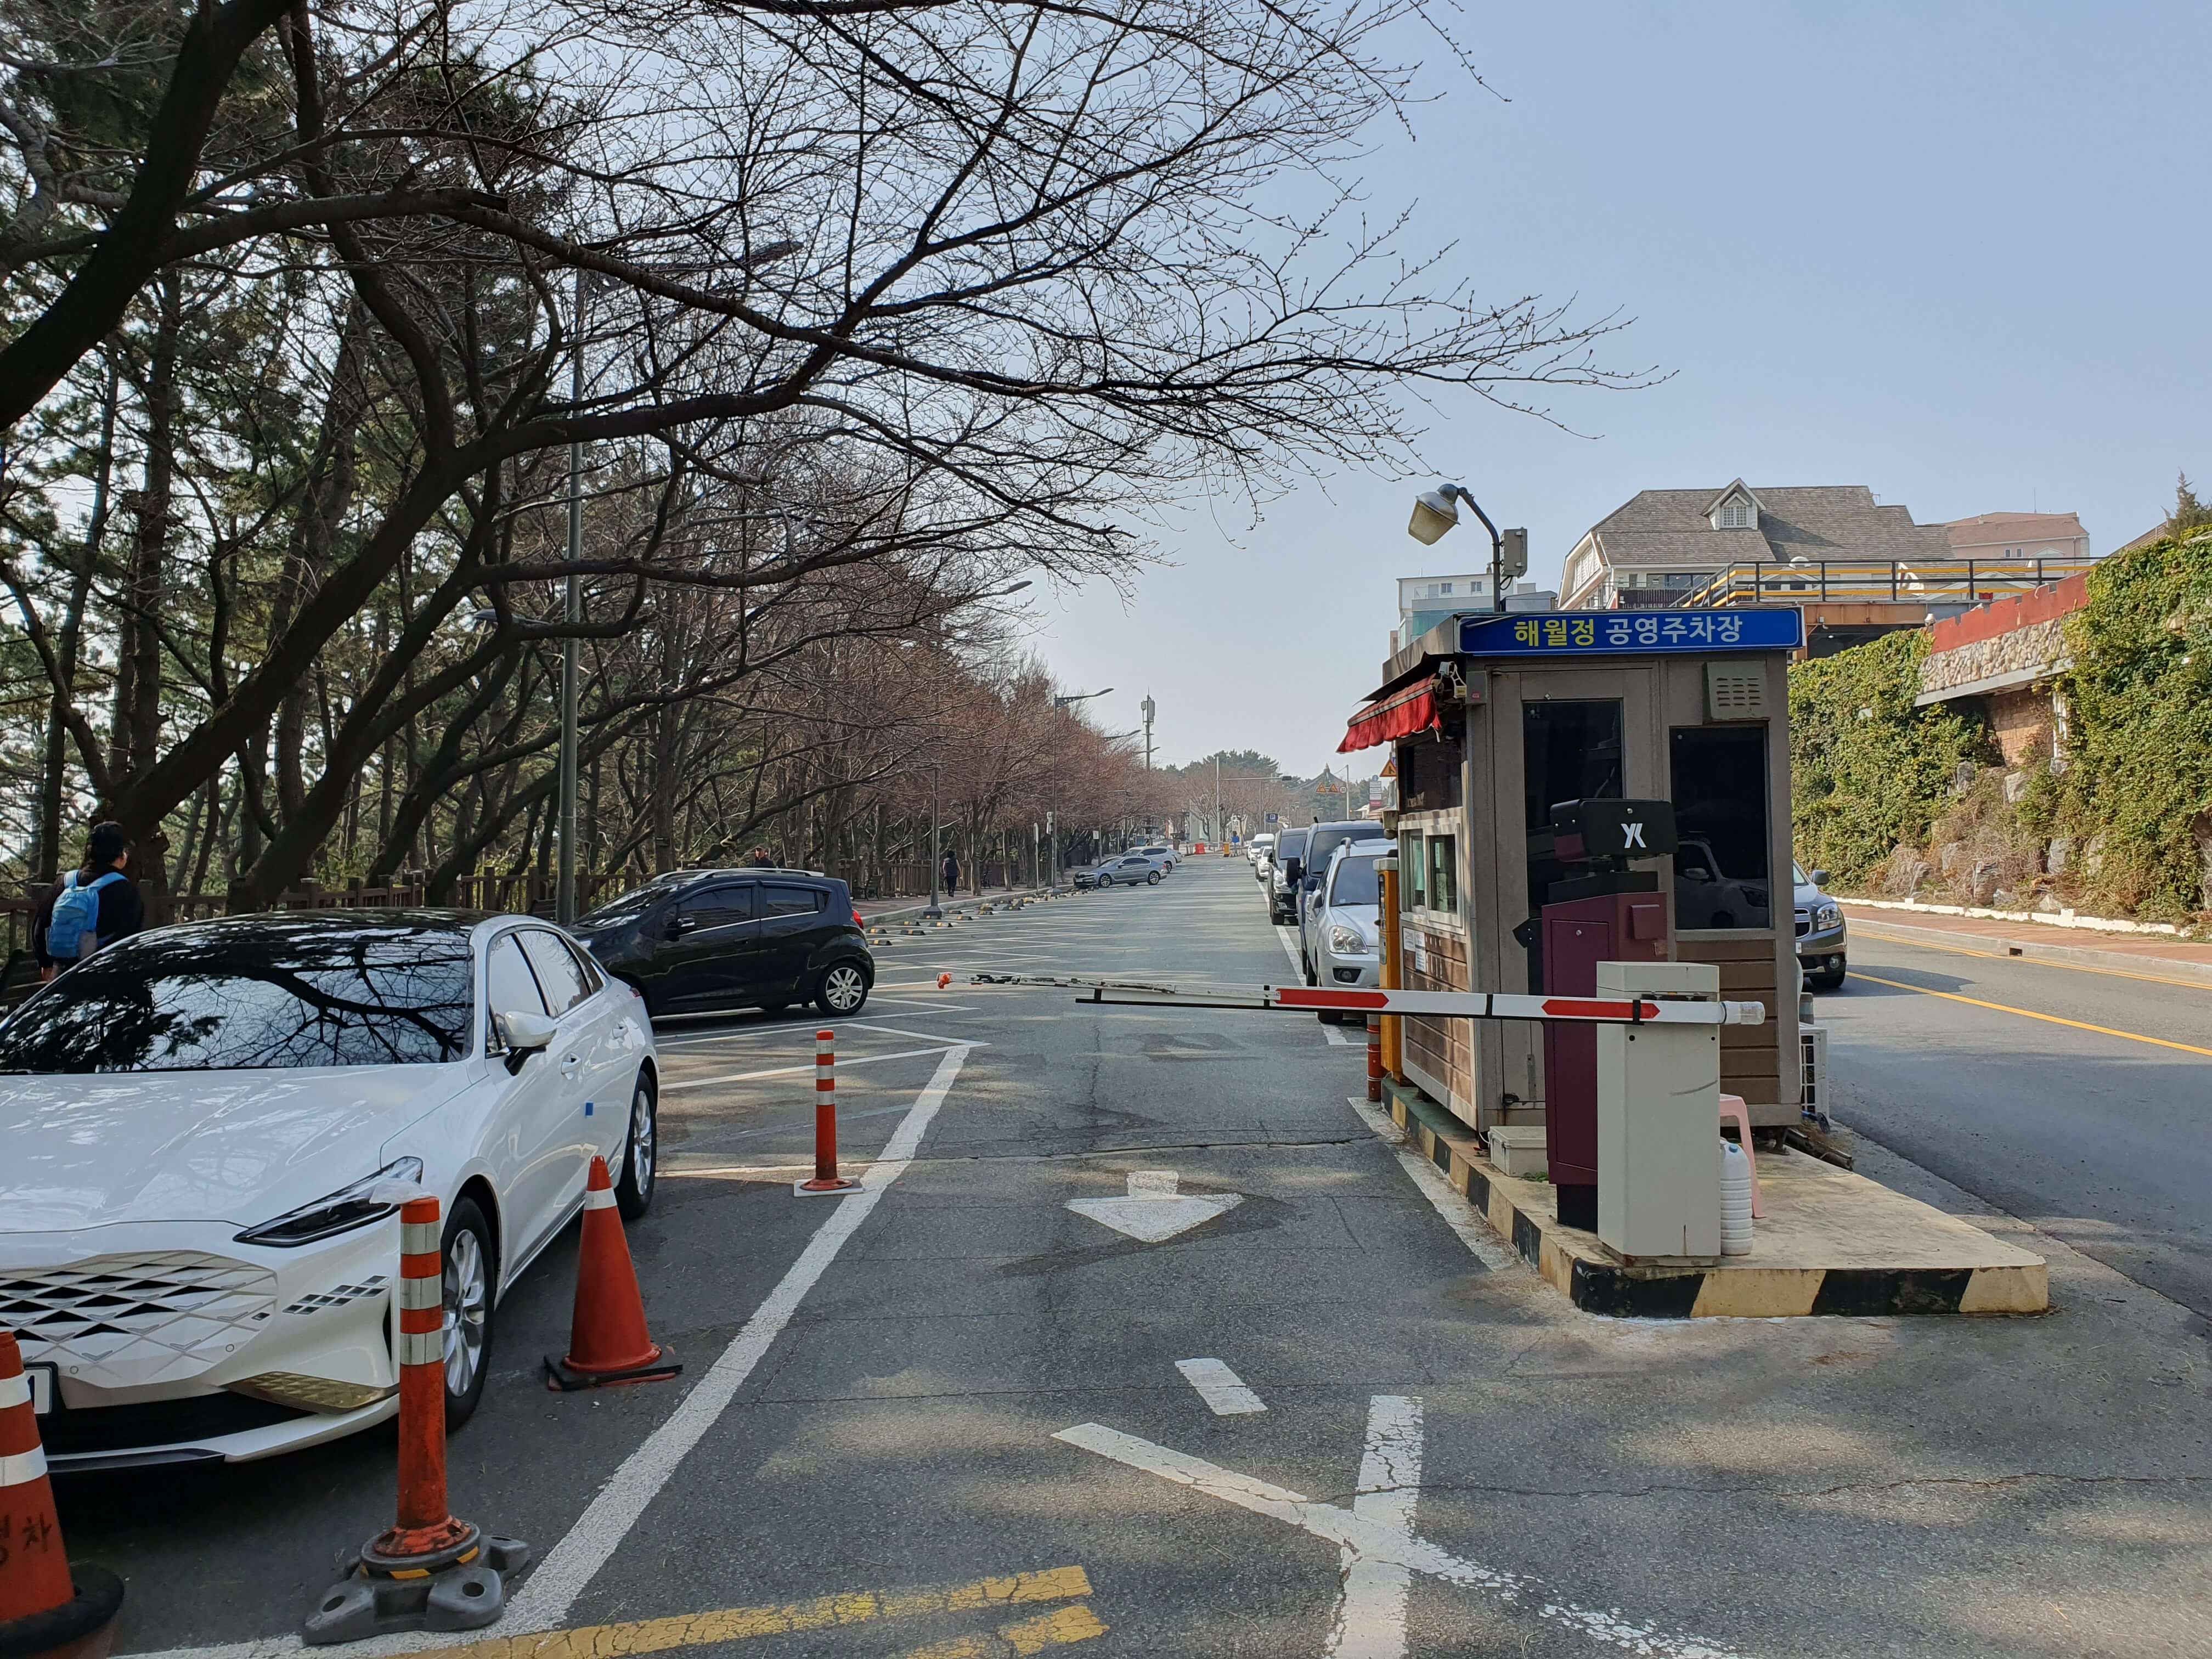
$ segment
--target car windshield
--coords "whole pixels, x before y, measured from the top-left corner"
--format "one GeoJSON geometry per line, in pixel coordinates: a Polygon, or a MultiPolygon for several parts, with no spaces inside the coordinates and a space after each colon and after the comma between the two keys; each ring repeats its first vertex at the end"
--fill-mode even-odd
{"type": "Polygon", "coordinates": [[[1810,879],[1802,865],[1793,863],[1793,878],[1796,884],[1801,886],[1812,885],[1810,879]]]}
{"type": "Polygon", "coordinates": [[[25,1073],[251,1069],[434,1063],[463,1058],[469,1044],[472,998],[471,952],[465,933],[421,922],[333,927],[328,921],[258,918],[157,932],[124,941],[82,963],[23,1006],[0,1030],[0,1071],[25,1073]]]}
{"type": "Polygon", "coordinates": [[[623,894],[581,917],[579,926],[595,928],[624,926],[639,920],[668,896],[674,881],[665,877],[623,894]]]}
{"type": "Polygon", "coordinates": [[[1380,854],[1355,857],[1348,856],[1339,861],[1332,880],[1329,902],[1332,906],[1373,906],[1380,903],[1378,864],[1380,854]]]}
{"type": "Polygon", "coordinates": [[[1277,842],[1275,851],[1284,859],[1297,859],[1302,857],[1308,832],[1301,830],[1285,834],[1277,842]]]}

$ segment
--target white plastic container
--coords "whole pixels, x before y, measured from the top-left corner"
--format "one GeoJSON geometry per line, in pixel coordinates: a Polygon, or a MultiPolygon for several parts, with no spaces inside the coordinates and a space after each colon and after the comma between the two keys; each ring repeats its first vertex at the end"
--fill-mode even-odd
{"type": "Polygon", "coordinates": [[[1721,1251],[1723,1255],[1749,1255],[1753,1246],[1753,1182],[1749,1160],[1739,1145],[1724,1139],[1720,1142],[1721,1251]]]}

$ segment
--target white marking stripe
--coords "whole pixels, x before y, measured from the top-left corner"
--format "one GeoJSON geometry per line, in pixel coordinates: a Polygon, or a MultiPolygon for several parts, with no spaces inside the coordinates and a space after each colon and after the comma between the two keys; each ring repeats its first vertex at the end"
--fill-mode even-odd
{"type": "MultiPolygon", "coordinates": [[[[817,1069],[811,1061],[800,1064],[665,1084],[663,1093],[711,1086],[732,1082],[760,1079],[813,1073],[817,1069]]],[[[939,1055],[951,1051],[945,1048],[929,1048],[850,1058],[842,1063],[848,1067],[926,1055],[939,1055]]],[[[953,1046],[963,1050],[990,1047],[988,1043],[964,1040],[953,1046]]]]}
{"type": "Polygon", "coordinates": [[[0,1379],[0,1409],[6,1409],[30,1404],[33,1399],[30,1380],[27,1375],[19,1375],[0,1379]]]}
{"type": "Polygon", "coordinates": [[[1395,1156],[1436,1212],[1472,1253],[1493,1271],[1504,1271],[1521,1265],[1521,1258],[1498,1239],[1479,1212],[1453,1187],[1432,1162],[1421,1156],[1388,1113],[1363,1099],[1347,1097],[1347,1103],[1373,1133],[1390,1145],[1395,1156]]]}
{"type": "Polygon", "coordinates": [[[616,1207],[616,1196],[611,1189],[600,1189],[586,1191],[584,1205],[585,1210],[598,1210],[616,1207]]]}
{"type": "Polygon", "coordinates": [[[779,1284],[675,1411],[625,1461],[574,1526],[532,1572],[507,1612],[504,1627],[512,1633],[556,1629],[683,1462],[721,1415],[827,1268],[910,1163],[964,1064],[969,1044],[946,1050],[933,1074],[865,1177],[861,1194],[837,1204],[779,1284]]]}
{"type": "Polygon", "coordinates": [[[1215,1415],[1253,1414],[1267,1411],[1265,1404],[1255,1392],[1244,1385],[1234,1371],[1218,1358],[1200,1358],[1176,1361],[1176,1369],[1189,1381],[1215,1415]]]}
{"type": "MultiPolygon", "coordinates": [[[[1365,1447],[1352,1511],[1356,1516],[1389,1528],[1402,1539],[1411,1540],[1423,1457],[1421,1403],[1418,1399],[1380,1395],[1371,1398],[1365,1447]]],[[[1346,1547],[1340,1551],[1343,1585],[1326,1653],[1332,1659],[1403,1659],[1407,1648],[1407,1609],[1413,1573],[1401,1564],[1371,1559],[1346,1547]]]]}
{"type": "Polygon", "coordinates": [[[410,1223],[402,1224],[401,1251],[404,1255],[421,1255],[438,1252],[441,1248],[440,1224],[435,1222],[410,1223]]]}
{"type": "Polygon", "coordinates": [[[418,1310],[442,1306],[442,1277],[421,1277],[404,1276],[398,1282],[398,1304],[401,1309],[418,1310]]]}
{"type": "Polygon", "coordinates": [[[1650,1659],[1739,1659],[1736,1650],[1698,1638],[1672,1635],[1613,1612],[1587,1609],[1554,1599],[1540,1582],[1525,1575],[1489,1567],[1455,1556],[1430,1541],[1345,1510],[1093,1422],[1058,1431],[1055,1439],[1292,1527],[1378,1562],[1389,1563],[1466,1588],[1484,1590],[1596,1640],[1650,1659]]]}
{"type": "Polygon", "coordinates": [[[0,1456],[0,1489],[28,1483],[45,1476],[47,1471],[46,1461],[42,1447],[34,1447],[29,1450],[17,1455],[0,1456]]]}
{"type": "Polygon", "coordinates": [[[402,1333],[398,1336],[399,1362],[402,1365],[443,1364],[445,1358],[443,1332],[402,1333]]]}

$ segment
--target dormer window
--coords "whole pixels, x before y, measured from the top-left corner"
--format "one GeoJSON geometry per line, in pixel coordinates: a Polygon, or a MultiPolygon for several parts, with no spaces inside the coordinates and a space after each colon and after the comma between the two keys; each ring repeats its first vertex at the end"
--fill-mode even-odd
{"type": "Polygon", "coordinates": [[[1713,521],[1716,528],[1723,530],[1748,529],[1754,527],[1754,513],[1751,503],[1741,495],[1732,495],[1720,505],[1713,521]]]}

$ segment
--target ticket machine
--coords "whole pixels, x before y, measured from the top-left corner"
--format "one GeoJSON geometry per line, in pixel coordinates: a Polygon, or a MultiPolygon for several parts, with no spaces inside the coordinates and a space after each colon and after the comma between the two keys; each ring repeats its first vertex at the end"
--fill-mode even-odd
{"type": "MultiPolygon", "coordinates": [[[[1787,666],[1803,635],[1797,609],[1749,607],[1458,616],[1437,625],[1391,658],[1382,684],[1350,724],[1347,751],[1391,742],[1398,781],[1401,910],[1400,982],[1413,988],[1547,991],[1548,962],[1641,959],[1711,963],[1723,998],[1764,1002],[1767,1022],[1723,1034],[1722,1088],[1747,1100],[1754,1126],[1796,1122],[1802,1072],[1796,1024],[1787,666]],[[1670,811],[1674,842],[1621,849],[1620,870],[1600,872],[1559,835],[1601,822],[1555,818],[1555,806],[1654,803],[1670,811]],[[1593,918],[1546,908],[1587,900],[1603,914],[1609,958],[1594,956],[1593,918]],[[1618,890],[1576,894],[1570,884],[1603,873],[1618,890]]],[[[1527,1024],[1406,1018],[1397,1052],[1410,1082],[1474,1128],[1543,1121],[1548,1146],[1579,1185],[1578,1120],[1562,1150],[1550,1110],[1560,1073],[1583,1066],[1527,1024]]]]}

